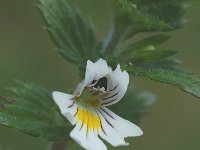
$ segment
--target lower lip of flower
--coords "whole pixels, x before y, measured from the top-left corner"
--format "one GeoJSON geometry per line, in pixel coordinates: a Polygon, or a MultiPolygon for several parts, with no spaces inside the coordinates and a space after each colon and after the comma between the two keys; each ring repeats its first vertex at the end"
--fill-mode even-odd
{"type": "MultiPolygon", "coordinates": [[[[81,127],[83,127],[83,125],[86,125],[87,127],[87,129],[91,130],[92,132],[95,128],[98,132],[101,127],[101,123],[100,118],[99,116],[94,114],[92,111],[82,108],[78,108],[77,113],[77,124],[80,120],[82,123],[81,127]]],[[[88,133],[88,130],[87,131],[88,133]]]]}

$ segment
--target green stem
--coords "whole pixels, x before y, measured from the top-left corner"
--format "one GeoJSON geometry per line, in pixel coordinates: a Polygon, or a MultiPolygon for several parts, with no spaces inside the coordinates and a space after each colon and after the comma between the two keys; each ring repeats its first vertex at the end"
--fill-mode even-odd
{"type": "Polygon", "coordinates": [[[102,50],[103,54],[104,52],[108,52],[112,53],[119,48],[120,44],[125,40],[129,30],[130,30],[130,28],[128,25],[126,28],[122,29],[115,27],[113,27],[113,28],[109,34],[103,46],[102,50]]]}
{"type": "Polygon", "coordinates": [[[116,49],[117,49],[122,38],[122,32],[119,31],[115,28],[114,27],[108,36],[106,40],[104,45],[103,46],[102,52],[112,52],[116,49]]]}

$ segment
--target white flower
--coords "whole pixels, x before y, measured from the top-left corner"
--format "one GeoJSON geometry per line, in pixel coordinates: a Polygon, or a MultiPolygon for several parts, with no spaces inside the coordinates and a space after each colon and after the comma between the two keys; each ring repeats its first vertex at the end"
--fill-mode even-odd
{"type": "Polygon", "coordinates": [[[113,146],[126,146],[130,144],[125,142],[124,138],[129,137],[139,136],[143,134],[142,130],[134,124],[129,121],[122,118],[117,115],[111,111],[106,107],[114,104],[121,100],[125,93],[129,82],[129,74],[125,71],[122,72],[119,64],[114,71],[108,66],[106,60],[100,59],[94,63],[88,60],[86,69],[85,78],[78,86],[73,95],[59,92],[53,92],[53,96],[54,100],[59,107],[62,114],[70,121],[72,125],[76,125],[70,134],[71,138],[73,139],[84,148],[87,150],[107,150],[107,148],[100,138],[100,137],[108,142],[113,146]]]}

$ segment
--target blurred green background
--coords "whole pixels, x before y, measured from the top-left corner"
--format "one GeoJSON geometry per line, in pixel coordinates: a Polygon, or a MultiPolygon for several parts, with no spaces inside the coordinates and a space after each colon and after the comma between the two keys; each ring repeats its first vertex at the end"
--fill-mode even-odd
{"type": "MultiPolygon", "coordinates": [[[[67,63],[56,51],[55,46],[44,28],[45,25],[35,5],[36,0],[0,0],[0,95],[8,94],[4,88],[14,84],[13,79],[19,79],[23,81],[32,82],[48,87],[51,90],[67,91],[74,88],[79,80],[73,76],[78,73],[76,69],[72,64],[67,63]]],[[[144,116],[141,120],[140,126],[144,132],[144,136],[137,138],[130,138],[131,146],[123,148],[116,148],[116,150],[130,150],[134,149],[139,150],[200,150],[200,100],[174,87],[140,78],[133,78],[131,82],[138,88],[147,90],[156,94],[158,98],[157,102],[149,115],[144,116]]],[[[200,3],[196,2],[190,8],[185,17],[188,21],[186,28],[167,33],[173,37],[169,41],[162,45],[167,48],[174,48],[180,50],[178,57],[184,61],[184,67],[192,71],[200,78],[200,29],[200,3]]],[[[0,150],[44,150],[47,146],[47,141],[41,138],[34,138],[23,134],[17,131],[0,126],[0,150]]],[[[108,15],[110,12],[106,4],[106,0],[74,0],[81,8],[85,15],[89,15],[94,21],[99,33],[99,37],[104,37],[109,29],[109,19],[108,15]]],[[[140,38],[141,34],[135,38],[140,38]]]]}

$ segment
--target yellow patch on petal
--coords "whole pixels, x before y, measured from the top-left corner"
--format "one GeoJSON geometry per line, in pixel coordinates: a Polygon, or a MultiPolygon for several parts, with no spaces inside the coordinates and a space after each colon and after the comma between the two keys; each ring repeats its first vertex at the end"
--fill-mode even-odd
{"type": "Polygon", "coordinates": [[[83,124],[84,125],[86,125],[89,130],[93,130],[96,129],[98,131],[101,127],[100,119],[99,116],[90,111],[89,111],[86,109],[78,108],[77,113],[77,124],[80,120],[83,124]]]}

